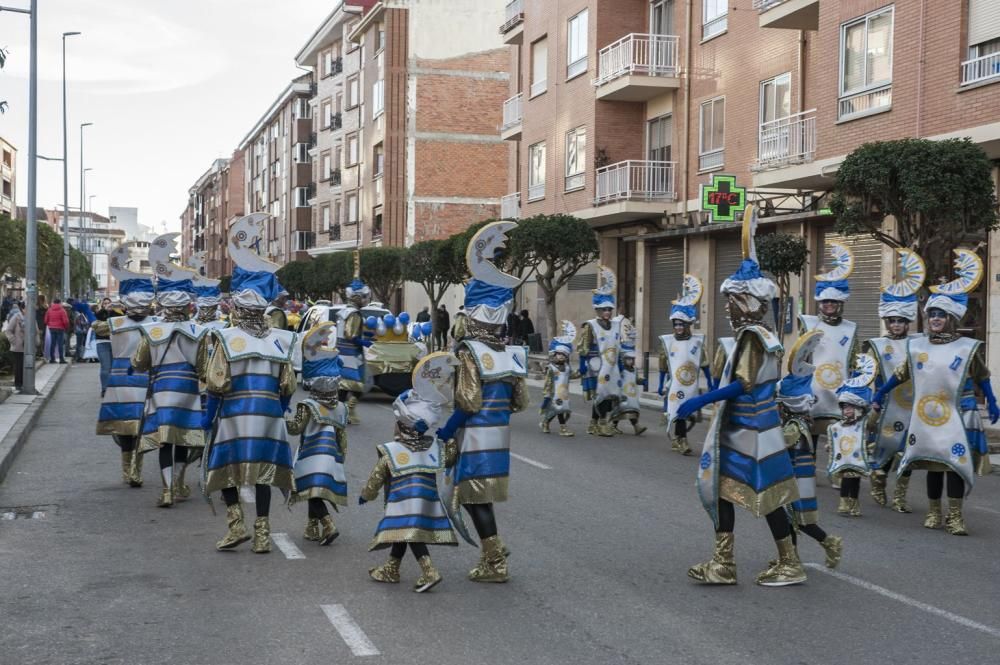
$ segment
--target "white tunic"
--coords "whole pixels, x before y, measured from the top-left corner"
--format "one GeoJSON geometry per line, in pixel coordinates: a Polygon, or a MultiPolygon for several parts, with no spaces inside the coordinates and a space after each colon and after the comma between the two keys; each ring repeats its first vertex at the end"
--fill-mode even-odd
{"type": "Polygon", "coordinates": [[[599,403],[609,399],[618,399],[621,386],[621,379],[618,363],[618,356],[620,351],[622,322],[625,317],[617,316],[610,320],[610,327],[607,331],[598,323],[598,319],[591,319],[584,324],[591,327],[592,333],[598,349],[598,355],[590,357],[588,361],[588,377],[596,380],[595,401],[599,403]]]}
{"type": "Polygon", "coordinates": [[[664,388],[666,392],[665,409],[667,418],[666,429],[670,432],[680,406],[697,393],[701,363],[704,356],[705,336],[693,334],[686,340],[677,340],[673,334],[666,334],[659,337],[663,353],[667,359],[667,367],[660,369],[666,373],[664,388]]]}
{"type": "Polygon", "coordinates": [[[850,353],[853,347],[857,328],[856,323],[842,319],[838,325],[832,326],[824,322],[820,317],[802,314],[800,318],[804,330],[808,331],[816,329],[821,330],[825,335],[813,353],[813,363],[816,367],[812,383],[812,391],[817,399],[811,411],[812,418],[840,418],[840,411],[836,395],[836,391],[849,376],[851,365],[850,353]]]}
{"type": "MultiPolygon", "coordinates": [[[[894,389],[887,398],[879,415],[877,436],[873,455],[870,461],[875,468],[888,470],[896,453],[902,451],[911,416],[913,403],[913,383],[909,382],[894,389]]],[[[869,343],[877,355],[882,385],[890,380],[897,367],[906,360],[908,339],[897,340],[886,337],[872,338],[869,343]]]]}
{"type": "Polygon", "coordinates": [[[850,425],[839,422],[835,423],[828,428],[828,438],[831,448],[828,466],[828,473],[832,476],[839,473],[852,472],[867,476],[869,471],[865,442],[865,418],[860,418],[850,425]]]}

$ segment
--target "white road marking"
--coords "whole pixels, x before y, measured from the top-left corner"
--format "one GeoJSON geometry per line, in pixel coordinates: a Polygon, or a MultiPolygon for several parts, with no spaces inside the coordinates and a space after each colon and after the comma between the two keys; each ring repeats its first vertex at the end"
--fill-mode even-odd
{"type": "Polygon", "coordinates": [[[272,533],[272,539],[275,545],[280,549],[287,559],[294,560],[307,558],[304,554],[291,540],[287,534],[278,532],[279,533],[272,533]]]}
{"type": "Polygon", "coordinates": [[[12,520],[16,519],[16,513],[14,512],[7,512],[2,515],[2,519],[5,520],[12,520]]]}
{"type": "Polygon", "coordinates": [[[825,568],[823,565],[815,563],[806,563],[805,566],[867,590],[874,592],[891,599],[959,624],[988,634],[994,637],[1000,638],[1000,629],[983,624],[923,602],[895,592],[880,586],[846,574],[825,568]]]}
{"type": "Polygon", "coordinates": [[[551,470],[552,467],[526,457],[519,455],[515,453],[510,453],[511,457],[528,464],[544,470],[551,470]]]}
{"type": "Polygon", "coordinates": [[[985,512],[996,515],[1000,515],[1000,511],[985,507],[976,505],[968,506],[973,509],[985,512]]]}
{"type": "Polygon", "coordinates": [[[375,656],[380,655],[379,651],[353,619],[343,605],[336,604],[332,605],[320,605],[322,609],[331,623],[355,656],[375,656]]]}
{"type": "Polygon", "coordinates": [[[255,489],[247,486],[242,486],[240,489],[240,496],[244,503],[255,504],[255,489]]]}
{"type": "Polygon", "coordinates": [[[31,519],[41,519],[45,517],[45,512],[41,511],[34,511],[31,516],[31,519]]]}

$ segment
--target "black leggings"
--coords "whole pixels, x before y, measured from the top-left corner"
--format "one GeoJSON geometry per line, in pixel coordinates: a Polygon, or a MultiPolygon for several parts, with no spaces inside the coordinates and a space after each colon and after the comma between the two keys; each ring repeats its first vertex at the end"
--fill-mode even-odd
{"type": "Polygon", "coordinates": [[[481,541],[497,535],[497,529],[494,511],[492,502],[485,504],[463,504],[471,519],[481,541]]]}
{"type": "Polygon", "coordinates": [[[554,419],[553,418],[557,419],[560,425],[566,424],[569,420],[570,414],[564,412],[562,413],[558,413],[553,416],[546,419],[545,422],[547,423],[554,419]]]}
{"type": "Polygon", "coordinates": [[[855,478],[841,478],[840,496],[843,498],[851,498],[855,499],[859,497],[861,482],[860,476],[855,478]]]}
{"type": "MultiPolygon", "coordinates": [[[[256,503],[256,513],[258,517],[265,517],[269,515],[270,504],[271,500],[271,487],[268,485],[259,485],[255,485],[256,495],[255,499],[256,503]]],[[[237,487],[228,487],[221,490],[224,501],[227,506],[237,505],[239,502],[239,491],[237,487]]]]}
{"type": "Polygon", "coordinates": [[[425,543],[410,543],[402,542],[393,544],[390,551],[390,556],[397,559],[402,559],[408,547],[417,560],[425,556],[429,556],[429,552],[425,543]]]}
{"type": "MultiPolygon", "coordinates": [[[[809,524],[807,525],[799,525],[798,530],[809,536],[818,542],[822,543],[827,538],[827,534],[818,524],[809,524]]],[[[794,531],[792,532],[793,542],[797,542],[794,531]]]]}
{"type": "Polygon", "coordinates": [[[947,472],[947,496],[951,499],[960,499],[964,498],[965,492],[964,481],[961,476],[954,472],[932,471],[927,472],[927,494],[929,499],[934,500],[941,500],[945,481],[944,479],[947,472]]]}
{"type": "Polygon", "coordinates": [[[136,447],[138,437],[134,436],[118,435],[114,435],[113,438],[115,442],[120,448],[122,452],[132,452],[136,447]]]}
{"type": "MultiPolygon", "coordinates": [[[[791,535],[791,528],[787,512],[781,507],[764,516],[767,522],[774,540],[781,540],[791,535]]],[[[717,533],[733,533],[735,525],[735,506],[730,502],[720,498],[718,502],[718,522],[717,533]]]]}
{"type": "Polygon", "coordinates": [[[601,419],[606,417],[615,407],[614,399],[606,399],[600,402],[594,401],[592,407],[592,419],[601,419]]]}
{"type": "Polygon", "coordinates": [[[327,516],[329,513],[323,500],[319,498],[310,498],[308,501],[308,517],[311,519],[320,519],[327,516]]]}
{"type": "Polygon", "coordinates": [[[675,436],[678,438],[685,438],[687,434],[688,424],[686,417],[685,419],[678,419],[674,421],[675,427],[675,436]]]}
{"type": "Polygon", "coordinates": [[[179,464],[183,464],[188,462],[187,455],[187,448],[183,446],[175,446],[172,444],[163,444],[159,450],[159,463],[160,469],[170,468],[174,463],[179,464]]]}

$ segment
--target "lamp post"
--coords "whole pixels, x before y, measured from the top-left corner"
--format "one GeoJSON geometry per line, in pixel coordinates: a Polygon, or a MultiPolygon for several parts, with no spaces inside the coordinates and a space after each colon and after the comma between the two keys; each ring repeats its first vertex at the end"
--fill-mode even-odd
{"type": "Polygon", "coordinates": [[[67,103],[66,51],[66,38],[82,34],[79,32],[63,32],[62,37],[63,95],[63,163],[64,186],[63,245],[64,256],[63,261],[63,295],[64,301],[70,297],[70,260],[68,222],[68,146],[67,103]]]}
{"type": "MultiPolygon", "coordinates": [[[[90,122],[80,123],[80,203],[79,207],[80,213],[81,243],[85,233],[84,217],[85,177],[86,172],[90,170],[84,168],[84,129],[94,124],[90,122]]],[[[93,270],[93,265],[90,266],[93,270]]]]}

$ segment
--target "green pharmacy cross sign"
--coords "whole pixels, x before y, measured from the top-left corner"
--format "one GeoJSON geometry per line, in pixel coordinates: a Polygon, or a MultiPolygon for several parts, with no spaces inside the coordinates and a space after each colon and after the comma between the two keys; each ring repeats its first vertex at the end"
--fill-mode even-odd
{"type": "Polygon", "coordinates": [[[724,222],[736,222],[736,211],[742,211],[746,203],[746,189],[736,185],[736,176],[712,174],[710,185],[701,184],[701,209],[709,211],[709,223],[724,222]]]}

